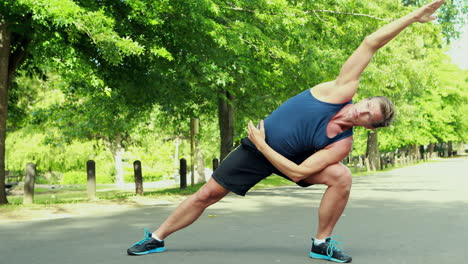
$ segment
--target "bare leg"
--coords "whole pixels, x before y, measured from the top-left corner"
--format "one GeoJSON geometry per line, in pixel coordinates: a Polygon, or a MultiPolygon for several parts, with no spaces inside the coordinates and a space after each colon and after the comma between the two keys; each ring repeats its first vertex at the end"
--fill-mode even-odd
{"type": "Polygon", "coordinates": [[[349,197],[352,181],[351,174],[348,168],[341,164],[335,164],[330,166],[318,173],[306,179],[307,182],[315,184],[326,184],[328,187],[323,196],[320,204],[319,213],[319,223],[316,238],[321,239],[331,236],[332,232],[346,205],[349,197]]]}
{"type": "Polygon", "coordinates": [[[188,226],[198,219],[199,217],[208,206],[215,203],[227,195],[229,191],[220,185],[212,178],[195,193],[182,202],[162,224],[154,233],[161,239],[164,239],[172,233],[188,226]]]}

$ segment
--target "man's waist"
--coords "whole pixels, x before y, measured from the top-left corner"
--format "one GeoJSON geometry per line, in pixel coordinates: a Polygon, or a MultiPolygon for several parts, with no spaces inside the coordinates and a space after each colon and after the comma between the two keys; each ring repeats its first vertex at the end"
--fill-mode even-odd
{"type": "MultiPolygon", "coordinates": [[[[302,162],[316,152],[317,151],[311,150],[309,151],[299,152],[295,153],[292,155],[286,155],[282,153],[278,152],[283,156],[288,159],[298,164],[302,163],[302,162]]],[[[248,137],[246,137],[241,140],[241,145],[245,147],[248,150],[256,153],[263,156],[263,155],[251,141],[248,137]]],[[[277,151],[275,148],[275,151],[279,152],[277,151]]]]}

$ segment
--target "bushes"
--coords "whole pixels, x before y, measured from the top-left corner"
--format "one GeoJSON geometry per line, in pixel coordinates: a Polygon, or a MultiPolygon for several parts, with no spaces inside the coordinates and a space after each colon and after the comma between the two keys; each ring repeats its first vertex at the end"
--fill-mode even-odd
{"type": "MultiPolygon", "coordinates": [[[[65,185],[74,184],[86,184],[87,182],[87,175],[85,170],[81,171],[71,171],[63,173],[62,179],[61,179],[60,183],[65,185]]],[[[96,183],[101,184],[110,184],[114,182],[114,178],[108,174],[98,174],[97,172],[96,177],[96,183]]]]}
{"type": "MultiPolygon", "coordinates": [[[[100,184],[109,184],[115,182],[115,163],[111,153],[100,144],[95,141],[74,141],[68,144],[60,144],[56,141],[49,139],[42,131],[29,131],[25,128],[8,134],[6,150],[6,169],[17,175],[24,175],[25,167],[28,162],[36,163],[37,175],[36,182],[40,184],[86,184],[87,179],[86,172],[86,162],[91,159],[96,162],[96,182],[100,184]]],[[[173,157],[174,145],[172,141],[158,139],[158,134],[153,137],[149,136],[139,147],[129,147],[123,156],[124,176],[125,182],[134,182],[133,163],[136,159],[141,161],[144,181],[156,181],[170,178],[178,168],[175,167],[173,157]]]]}
{"type": "MultiPolygon", "coordinates": [[[[169,174],[168,173],[164,168],[157,168],[159,167],[153,168],[149,167],[142,164],[142,168],[143,180],[149,182],[155,181],[159,181],[165,179],[166,179],[169,174]]],[[[133,169],[132,171],[131,178],[132,180],[130,181],[134,182],[133,177],[133,169]]]]}

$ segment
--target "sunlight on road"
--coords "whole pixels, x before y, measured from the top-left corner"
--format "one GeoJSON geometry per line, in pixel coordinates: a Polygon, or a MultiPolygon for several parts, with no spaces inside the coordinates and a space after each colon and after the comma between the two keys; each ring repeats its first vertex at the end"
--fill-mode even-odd
{"type": "Polygon", "coordinates": [[[442,203],[457,202],[468,203],[468,194],[466,191],[468,187],[467,175],[468,167],[468,158],[457,158],[459,159],[440,160],[399,169],[373,176],[363,177],[355,180],[351,197],[352,201],[361,199],[378,200],[413,201],[422,201],[436,203],[442,203]]]}

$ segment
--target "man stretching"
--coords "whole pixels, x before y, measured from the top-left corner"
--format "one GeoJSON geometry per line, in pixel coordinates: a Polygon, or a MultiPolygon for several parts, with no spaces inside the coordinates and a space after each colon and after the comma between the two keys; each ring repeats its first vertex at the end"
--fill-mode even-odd
{"type": "Polygon", "coordinates": [[[345,62],[336,80],[319,84],[293,97],[284,103],[256,127],[250,121],[248,127],[248,138],[244,138],[241,145],[229,154],[207,183],[194,194],[181,203],[175,210],[159,227],[154,233],[145,232],[145,237],[126,251],[131,255],[140,255],[165,251],[164,239],[171,234],[193,223],[207,207],[217,202],[231,192],[244,196],[250,188],[266,177],[274,173],[293,181],[303,187],[315,184],[324,184],[328,186],[321,201],[319,209],[319,222],[316,236],[312,240],[310,257],[338,262],[351,262],[351,258],[341,250],[331,236],[332,232],[348,201],[352,180],[350,170],[339,162],[352,150],[352,127],[361,126],[371,129],[388,126],[394,116],[393,104],[385,97],[372,97],[353,104],[351,100],[357,91],[360,76],[370,61],[374,53],[395,37],[405,28],[415,22],[425,23],[436,18],[432,15],[445,1],[437,0],[409,14],[386,25],[365,38],[358,48],[345,62]]]}

